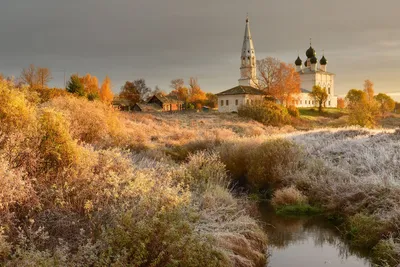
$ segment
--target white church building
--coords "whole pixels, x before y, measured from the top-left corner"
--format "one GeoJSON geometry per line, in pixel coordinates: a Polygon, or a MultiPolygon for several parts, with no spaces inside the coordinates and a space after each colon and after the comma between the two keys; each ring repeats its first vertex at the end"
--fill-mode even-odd
{"type": "Polygon", "coordinates": [[[307,59],[305,61],[304,67],[299,55],[295,62],[296,67],[296,71],[300,74],[301,82],[301,94],[293,100],[293,104],[298,107],[312,107],[317,106],[313,97],[310,97],[309,94],[314,86],[319,86],[326,89],[328,94],[328,98],[326,102],[326,107],[337,107],[337,98],[334,94],[335,90],[334,89],[335,84],[334,83],[335,74],[327,71],[327,66],[328,62],[323,54],[318,65],[318,60],[316,57],[316,53],[310,42],[310,48],[306,52],[307,59]]]}
{"type": "MultiPolygon", "coordinates": [[[[240,59],[241,60],[239,85],[228,90],[218,93],[218,108],[219,112],[237,112],[239,105],[260,103],[265,99],[266,95],[264,91],[257,89],[258,82],[257,77],[256,55],[250,29],[249,20],[247,17],[243,44],[240,59]]],[[[326,89],[328,94],[328,99],[326,103],[326,107],[337,107],[337,98],[334,94],[334,80],[335,74],[327,72],[327,61],[324,55],[319,63],[314,49],[310,42],[310,47],[306,52],[307,58],[304,65],[299,56],[295,62],[296,70],[300,75],[301,81],[301,93],[293,97],[293,104],[297,107],[316,107],[317,103],[309,94],[312,90],[313,86],[318,85],[326,89]]]]}

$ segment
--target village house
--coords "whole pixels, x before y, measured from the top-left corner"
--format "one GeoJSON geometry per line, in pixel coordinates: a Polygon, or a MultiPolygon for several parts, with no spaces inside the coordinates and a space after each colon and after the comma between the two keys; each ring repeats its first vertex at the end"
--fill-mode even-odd
{"type": "Polygon", "coordinates": [[[183,101],[181,101],[174,97],[169,96],[165,96],[161,94],[156,94],[149,98],[149,100],[145,103],[136,103],[133,107],[133,111],[140,112],[160,112],[175,111],[179,111],[183,110],[183,101]]]}

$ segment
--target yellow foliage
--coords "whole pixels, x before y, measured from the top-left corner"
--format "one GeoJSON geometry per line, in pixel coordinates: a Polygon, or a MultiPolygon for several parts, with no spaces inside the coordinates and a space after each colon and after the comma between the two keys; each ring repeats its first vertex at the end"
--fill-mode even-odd
{"type": "Polygon", "coordinates": [[[101,85],[100,96],[101,100],[105,103],[110,104],[112,101],[114,97],[113,93],[111,89],[111,81],[109,77],[107,75],[105,79],[103,82],[102,87],[101,85]]]}

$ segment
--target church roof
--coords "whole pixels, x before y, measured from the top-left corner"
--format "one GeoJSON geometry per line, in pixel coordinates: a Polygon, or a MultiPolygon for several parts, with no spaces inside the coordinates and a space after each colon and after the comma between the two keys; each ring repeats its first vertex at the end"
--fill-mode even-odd
{"type": "Polygon", "coordinates": [[[301,88],[301,93],[311,93],[311,91],[303,88],[301,88]]]}
{"type": "Polygon", "coordinates": [[[250,86],[243,86],[239,85],[230,89],[217,94],[218,95],[222,96],[223,95],[239,95],[243,94],[258,95],[265,95],[267,94],[263,91],[250,86]]]}
{"type": "Polygon", "coordinates": [[[243,60],[243,58],[255,56],[255,51],[253,42],[250,30],[250,25],[248,17],[246,20],[246,24],[244,37],[244,41],[243,41],[241,57],[243,60]]]}
{"type": "Polygon", "coordinates": [[[302,70],[298,71],[300,75],[303,74],[313,74],[318,73],[322,74],[335,75],[335,74],[330,72],[324,71],[323,71],[319,69],[315,71],[314,71],[309,68],[303,68],[302,70]]]}

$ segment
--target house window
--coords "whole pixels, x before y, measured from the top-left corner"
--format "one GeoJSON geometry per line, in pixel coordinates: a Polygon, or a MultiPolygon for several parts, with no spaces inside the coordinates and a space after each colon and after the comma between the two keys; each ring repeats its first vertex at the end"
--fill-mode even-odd
{"type": "Polygon", "coordinates": [[[251,99],[250,104],[253,105],[253,100],[252,101],[251,99]]]}
{"type": "Polygon", "coordinates": [[[225,101],[221,100],[221,106],[224,106],[224,102],[225,101]]]}
{"type": "Polygon", "coordinates": [[[235,101],[236,106],[238,106],[239,101],[238,100],[237,98],[235,101]]]}
{"type": "Polygon", "coordinates": [[[247,105],[249,105],[250,101],[249,103],[249,99],[247,99],[247,105]]]}
{"type": "Polygon", "coordinates": [[[229,106],[229,100],[226,100],[226,105],[229,106]]]}

